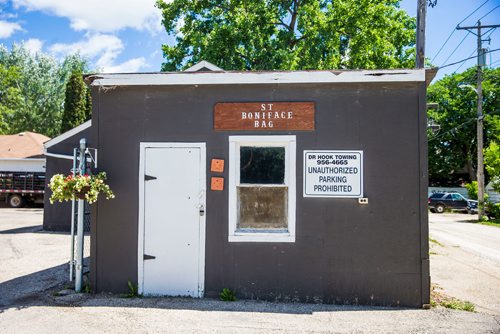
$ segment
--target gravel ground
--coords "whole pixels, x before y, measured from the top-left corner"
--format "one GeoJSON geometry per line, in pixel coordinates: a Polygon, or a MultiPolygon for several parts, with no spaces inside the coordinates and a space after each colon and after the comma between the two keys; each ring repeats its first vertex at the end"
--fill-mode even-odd
{"type": "MultiPolygon", "coordinates": [[[[164,332],[187,333],[276,333],[480,333],[500,333],[500,317],[482,312],[474,313],[436,308],[429,310],[418,310],[366,307],[347,307],[327,305],[273,303],[254,301],[223,302],[209,299],[151,298],[138,298],[128,299],[106,294],[93,295],[72,293],[58,297],[54,293],[63,289],[67,279],[68,235],[41,232],[41,211],[35,209],[17,210],[0,208],[0,333],[146,333],[164,332]]],[[[459,271],[453,267],[445,270],[460,275],[459,271]]],[[[433,276],[437,274],[438,269],[433,264],[433,276]]]]}

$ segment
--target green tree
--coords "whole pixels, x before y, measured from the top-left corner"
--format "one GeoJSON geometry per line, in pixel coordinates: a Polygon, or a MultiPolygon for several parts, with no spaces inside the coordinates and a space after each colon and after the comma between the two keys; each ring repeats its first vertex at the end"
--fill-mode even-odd
{"type": "Polygon", "coordinates": [[[90,88],[86,86],[85,106],[85,121],[87,121],[91,119],[92,111],[92,103],[91,90],[90,88]]]}
{"type": "MultiPolygon", "coordinates": [[[[427,101],[440,104],[438,110],[428,110],[428,118],[441,126],[437,133],[429,132],[429,176],[431,184],[440,185],[453,184],[457,185],[461,182],[456,176],[462,173],[463,181],[469,182],[476,180],[477,168],[477,129],[476,125],[477,105],[477,95],[473,88],[464,85],[476,86],[477,68],[473,67],[463,72],[446,76],[429,87],[427,94],[427,101]]],[[[485,117],[484,147],[488,147],[490,141],[496,137],[500,129],[500,125],[495,125],[499,120],[500,115],[498,111],[500,106],[500,69],[489,69],[485,68],[483,74],[483,109],[485,117]]]]}
{"type": "Polygon", "coordinates": [[[493,188],[496,192],[500,192],[500,145],[496,142],[491,142],[485,151],[485,166],[488,173],[491,178],[493,188]]]}
{"type": "MultiPolygon", "coordinates": [[[[493,187],[495,191],[500,192],[500,117],[490,117],[490,130],[492,139],[488,146],[485,150],[484,154],[485,162],[485,167],[487,172],[491,179],[493,187]]],[[[500,110],[496,111],[500,112],[500,110]]]]}
{"type": "Polygon", "coordinates": [[[61,132],[65,132],[85,122],[87,117],[87,108],[86,104],[87,98],[87,89],[82,77],[82,73],[78,71],[72,73],[70,78],[66,85],[64,107],[64,111],[62,117],[61,132]]]}
{"type": "Polygon", "coordinates": [[[174,71],[188,67],[202,60],[207,60],[227,70],[273,70],[282,69],[289,70],[312,69],[404,68],[414,66],[415,19],[399,8],[400,0],[329,0],[254,0],[195,0],[191,1],[177,0],[168,3],[162,0],[158,0],[156,4],[162,11],[163,23],[168,34],[176,36],[176,45],[162,45],[165,61],[162,65],[163,71],[174,71]]]}
{"type": "Polygon", "coordinates": [[[3,120],[3,128],[7,128],[8,133],[15,133],[25,131],[32,131],[44,134],[50,137],[60,135],[62,113],[64,104],[66,84],[73,70],[87,71],[87,61],[78,55],[70,56],[60,62],[49,56],[41,54],[32,55],[23,46],[13,45],[10,50],[0,45],[0,64],[7,69],[15,68],[17,72],[15,79],[10,81],[9,86],[18,90],[21,100],[8,118],[3,120]]]}
{"type": "Polygon", "coordinates": [[[0,63],[0,134],[8,134],[10,130],[10,121],[17,110],[21,107],[22,103],[21,91],[16,85],[16,81],[19,76],[19,70],[15,67],[7,67],[0,63]]]}

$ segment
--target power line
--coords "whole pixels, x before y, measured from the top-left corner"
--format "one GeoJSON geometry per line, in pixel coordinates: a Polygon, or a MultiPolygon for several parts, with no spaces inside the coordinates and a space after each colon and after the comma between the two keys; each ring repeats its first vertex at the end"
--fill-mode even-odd
{"type": "MultiPolygon", "coordinates": [[[[446,40],[440,48],[434,57],[432,58],[431,63],[434,62],[434,61],[443,49],[444,47],[450,39],[456,30],[454,28],[446,40]]],[[[471,16],[476,12],[490,0],[487,0],[477,8],[465,18],[460,22],[459,22],[457,26],[458,26],[471,16]]]]}
{"type": "MultiPolygon", "coordinates": [[[[473,57],[469,57],[456,62],[444,65],[439,67],[439,69],[455,65],[465,61],[471,59],[475,58],[475,56],[473,57]]],[[[489,53],[495,52],[500,50],[500,48],[497,49],[485,51],[483,52],[484,54],[489,53]]]]}
{"type": "Polygon", "coordinates": [[[458,23],[457,27],[458,26],[471,16],[476,12],[483,6],[488,2],[490,1],[488,0],[487,0],[477,8],[465,18],[459,23],[458,23]]]}
{"type": "MultiPolygon", "coordinates": [[[[475,57],[471,57],[476,53],[476,49],[474,49],[472,53],[467,57],[469,58],[473,58],[475,57]]],[[[463,63],[452,73],[455,73],[465,64],[465,60],[463,63]]]]}
{"type": "MultiPolygon", "coordinates": [[[[492,28],[489,30],[491,30],[486,38],[485,38],[486,40],[489,39],[492,34],[496,29],[497,28],[492,28]]],[[[475,57],[471,57],[476,53],[476,49],[474,49],[472,53],[468,56],[468,59],[474,58],[475,57]]],[[[464,64],[465,66],[465,60],[453,73],[453,74],[457,72],[464,64]]],[[[491,66],[496,63],[499,62],[500,62],[500,60],[489,65],[491,66]]]]}
{"type": "Polygon", "coordinates": [[[471,118],[463,123],[445,132],[434,136],[428,139],[429,141],[440,138],[441,137],[454,131],[464,126],[473,121],[476,121],[476,118],[471,118]]]}
{"type": "Polygon", "coordinates": [[[434,62],[434,61],[443,49],[444,47],[450,39],[453,34],[456,30],[454,28],[453,30],[441,47],[439,50],[436,54],[431,61],[431,63],[434,62]]]}
{"type": "Polygon", "coordinates": [[[490,37],[496,29],[496,26],[495,28],[490,28],[492,29],[488,30],[487,34],[488,32],[488,36],[485,37],[485,41],[490,39],[490,37]]]}
{"type": "Polygon", "coordinates": [[[465,40],[470,33],[470,31],[468,31],[468,32],[457,46],[448,57],[443,63],[444,64],[448,61],[457,50],[460,46],[465,40]]]}
{"type": "MultiPolygon", "coordinates": [[[[473,121],[475,121],[478,119],[476,118],[471,118],[467,120],[453,128],[443,133],[438,134],[428,139],[430,141],[436,139],[437,139],[456,130],[464,126],[473,121]]],[[[485,114],[488,115],[492,115],[500,113],[500,110],[496,110],[485,114]]]]}
{"type": "Polygon", "coordinates": [[[481,20],[495,10],[500,7],[500,5],[497,6],[491,10],[486,14],[479,19],[480,20],[481,20]]]}

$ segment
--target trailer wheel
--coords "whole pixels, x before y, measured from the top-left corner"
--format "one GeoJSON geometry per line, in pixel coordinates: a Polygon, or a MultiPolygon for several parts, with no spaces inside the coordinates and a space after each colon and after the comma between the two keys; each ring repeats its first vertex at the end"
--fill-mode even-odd
{"type": "Polygon", "coordinates": [[[22,208],[25,204],[25,200],[22,196],[17,194],[14,194],[10,196],[8,200],[9,205],[13,208],[22,208]]]}

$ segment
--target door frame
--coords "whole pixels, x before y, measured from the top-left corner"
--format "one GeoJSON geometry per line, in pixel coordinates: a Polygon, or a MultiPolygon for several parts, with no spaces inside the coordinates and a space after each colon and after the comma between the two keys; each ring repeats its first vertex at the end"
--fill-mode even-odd
{"type": "Polygon", "coordinates": [[[139,173],[139,205],[138,228],[138,283],[138,293],[142,295],[144,287],[144,247],[145,207],[144,203],[145,191],[145,182],[144,178],[145,172],[145,160],[147,148],[200,148],[200,187],[202,194],[201,204],[205,207],[205,214],[200,217],[199,254],[198,283],[199,281],[198,292],[198,298],[203,297],[204,293],[205,254],[206,224],[206,217],[207,213],[206,204],[206,143],[196,142],[198,143],[174,142],[140,142],[139,173]]]}

